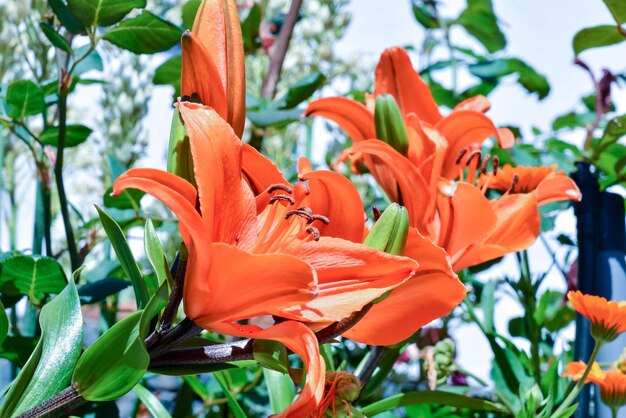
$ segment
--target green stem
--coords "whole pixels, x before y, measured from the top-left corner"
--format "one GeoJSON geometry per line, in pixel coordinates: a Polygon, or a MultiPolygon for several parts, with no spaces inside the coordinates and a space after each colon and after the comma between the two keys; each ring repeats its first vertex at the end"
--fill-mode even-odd
{"type": "Polygon", "coordinates": [[[540,331],[537,323],[535,319],[536,303],[536,297],[535,290],[532,283],[528,258],[528,254],[525,250],[516,254],[520,270],[520,279],[519,288],[522,298],[521,302],[525,308],[525,319],[531,345],[531,359],[535,381],[540,388],[541,384],[541,379],[540,356],[539,348],[540,340],[540,331]]]}
{"type": "Polygon", "coordinates": [[[596,358],[599,352],[602,345],[602,341],[596,340],[595,346],[593,351],[588,361],[587,367],[576,385],[559,407],[554,413],[549,416],[554,417],[559,417],[562,412],[573,402],[580,392],[585,384],[587,378],[590,373],[596,358]]]}
{"type": "Polygon", "coordinates": [[[56,183],[59,199],[61,213],[67,241],[67,248],[69,253],[72,271],[77,270],[80,265],[76,243],[69,213],[69,206],[63,180],[63,160],[67,129],[66,123],[67,113],[67,107],[68,85],[71,79],[69,75],[62,73],[59,86],[59,101],[58,105],[59,113],[59,125],[57,149],[57,155],[54,170],[56,183]]]}

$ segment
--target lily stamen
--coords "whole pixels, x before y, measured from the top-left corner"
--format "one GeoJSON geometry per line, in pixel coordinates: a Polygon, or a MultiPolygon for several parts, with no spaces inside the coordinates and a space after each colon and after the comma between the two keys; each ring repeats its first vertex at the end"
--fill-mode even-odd
{"type": "Polygon", "coordinates": [[[312,226],[309,226],[305,231],[309,233],[313,236],[314,241],[319,241],[319,240],[321,236],[320,231],[316,228],[312,226]]]}
{"type": "Polygon", "coordinates": [[[313,215],[311,210],[308,208],[304,208],[302,207],[295,210],[291,210],[287,212],[284,216],[284,219],[287,220],[293,215],[297,215],[307,219],[307,223],[310,223],[314,221],[313,215]]]}
{"type": "Polygon", "coordinates": [[[481,165],[481,151],[477,150],[470,153],[465,162],[465,166],[468,168],[468,173],[466,181],[468,183],[473,184],[475,177],[477,168],[481,165]],[[475,164],[473,164],[474,162],[475,160],[475,164]]]}
{"type": "Polygon", "coordinates": [[[268,204],[272,204],[276,202],[277,201],[283,201],[287,202],[291,205],[294,205],[296,202],[294,198],[293,197],[282,194],[278,195],[276,195],[271,197],[269,200],[268,204]]]}
{"type": "Polygon", "coordinates": [[[510,186],[505,193],[505,195],[508,194],[513,194],[516,186],[519,181],[519,175],[516,173],[514,173],[512,179],[511,184],[510,186]]]}
{"type": "Polygon", "coordinates": [[[266,193],[272,194],[274,191],[281,190],[287,193],[288,194],[292,194],[293,192],[292,188],[284,184],[278,183],[277,184],[273,184],[268,187],[266,191],[266,193]]]}
{"type": "Polygon", "coordinates": [[[463,157],[468,151],[468,149],[467,147],[463,147],[459,152],[455,160],[455,164],[458,165],[460,164],[463,157]]]}
{"type": "MultiPolygon", "coordinates": [[[[481,165],[480,169],[480,173],[481,175],[485,175],[487,173],[488,165],[491,159],[491,155],[487,154],[481,165]]],[[[496,158],[498,157],[493,157],[496,158]]]]}

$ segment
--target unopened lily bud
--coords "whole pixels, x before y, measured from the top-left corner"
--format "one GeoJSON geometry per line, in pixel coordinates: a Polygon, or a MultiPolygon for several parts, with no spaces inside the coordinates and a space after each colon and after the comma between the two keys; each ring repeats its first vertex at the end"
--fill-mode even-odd
{"type": "Polygon", "coordinates": [[[357,377],[347,372],[340,371],[327,373],[325,383],[325,393],[320,405],[319,416],[332,417],[360,417],[364,416],[357,410],[350,405],[358,398],[361,388],[361,383],[357,377]]]}
{"type": "Polygon", "coordinates": [[[376,97],[374,116],[377,138],[386,142],[402,155],[406,155],[408,150],[408,137],[403,117],[399,107],[393,96],[389,94],[383,94],[376,97]]]}
{"type": "Polygon", "coordinates": [[[195,180],[194,176],[193,163],[190,147],[189,140],[182,122],[180,116],[178,109],[176,108],[173,115],[170,132],[170,136],[168,150],[167,168],[168,172],[172,173],[187,180],[195,185],[195,180]]]}
{"type": "Polygon", "coordinates": [[[382,214],[378,220],[373,226],[364,242],[365,245],[394,255],[403,255],[405,246],[407,240],[409,223],[408,213],[406,209],[396,203],[392,203],[382,214]]]}

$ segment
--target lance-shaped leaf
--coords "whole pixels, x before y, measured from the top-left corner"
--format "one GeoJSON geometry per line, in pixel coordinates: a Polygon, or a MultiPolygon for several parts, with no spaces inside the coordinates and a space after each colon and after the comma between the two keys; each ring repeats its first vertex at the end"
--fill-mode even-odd
{"type": "Polygon", "coordinates": [[[90,401],[104,401],[116,399],[131,390],[144,375],[149,365],[150,357],[145,347],[140,331],[140,321],[144,311],[138,311],[118,322],[85,351],[79,360],[72,378],[72,384],[81,397],[90,401]]]}
{"type": "Polygon", "coordinates": [[[39,321],[41,326],[42,336],[34,352],[12,385],[0,409],[0,416],[7,417],[20,414],[46,400],[67,387],[80,353],[82,342],[82,317],[78,295],[73,281],[70,281],[60,294],[42,308],[39,321]]]}
{"type": "Polygon", "coordinates": [[[138,384],[132,389],[142,403],[147,408],[153,418],[171,418],[171,416],[167,410],[155,395],[149,390],[143,386],[138,384]]]}
{"type": "Polygon", "coordinates": [[[593,27],[585,28],[575,34],[572,45],[576,56],[588,49],[614,45],[626,41],[626,37],[621,33],[615,25],[601,25],[593,27]]]}
{"type": "Polygon", "coordinates": [[[100,219],[110,241],[121,265],[124,271],[132,282],[135,293],[136,302],[139,308],[145,307],[149,299],[149,294],[147,286],[131,251],[127,241],[119,225],[103,210],[96,206],[100,219]]]}
{"type": "Polygon", "coordinates": [[[61,292],[68,283],[61,267],[57,261],[51,258],[45,257],[36,258],[31,256],[16,255],[7,259],[2,266],[2,271],[0,275],[0,290],[3,294],[11,296],[24,295],[28,296],[32,304],[39,305],[47,294],[53,294],[61,292]]]}
{"type": "Polygon", "coordinates": [[[39,114],[45,110],[44,94],[39,86],[31,80],[19,80],[10,84],[7,90],[6,97],[6,101],[8,108],[8,113],[11,118],[20,120],[28,116],[39,114]]]}
{"type": "Polygon", "coordinates": [[[146,0],[68,0],[68,5],[71,12],[80,22],[87,26],[109,26],[115,24],[135,8],[142,8],[146,6],[146,0]]]}
{"type": "Polygon", "coordinates": [[[143,11],[139,16],[122,21],[119,25],[111,29],[104,34],[103,38],[119,47],[123,48],[137,54],[149,54],[164,51],[175,45],[180,39],[182,32],[180,28],[165,20],[147,11],[143,11]]]}

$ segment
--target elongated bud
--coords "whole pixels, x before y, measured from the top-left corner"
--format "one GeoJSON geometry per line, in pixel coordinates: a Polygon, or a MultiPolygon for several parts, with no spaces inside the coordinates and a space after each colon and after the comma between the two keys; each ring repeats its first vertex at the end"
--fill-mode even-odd
{"type": "Polygon", "coordinates": [[[195,181],[191,151],[189,142],[189,138],[186,133],[183,123],[182,123],[178,109],[176,108],[173,115],[171,126],[169,143],[168,148],[167,171],[185,179],[195,185],[195,181]]]}
{"type": "Polygon", "coordinates": [[[407,240],[409,223],[408,213],[406,209],[396,203],[392,203],[382,214],[378,220],[371,229],[364,243],[367,246],[395,255],[403,255],[405,246],[407,240]]]}
{"type": "Polygon", "coordinates": [[[401,111],[396,101],[392,95],[388,94],[384,94],[376,97],[375,110],[374,115],[377,138],[386,142],[402,155],[406,155],[408,148],[408,137],[401,111]]]}

